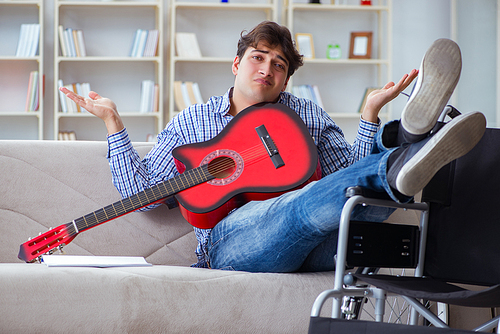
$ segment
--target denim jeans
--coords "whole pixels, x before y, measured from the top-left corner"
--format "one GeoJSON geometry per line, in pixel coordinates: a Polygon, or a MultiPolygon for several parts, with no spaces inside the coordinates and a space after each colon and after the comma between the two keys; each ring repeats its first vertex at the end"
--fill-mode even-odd
{"type": "MultiPolygon", "coordinates": [[[[371,154],[350,166],[329,175],[300,189],[286,193],[282,196],[263,201],[253,201],[236,210],[216,225],[212,231],[208,246],[208,252],[211,268],[257,272],[285,272],[334,270],[334,256],[336,252],[339,221],[342,209],[346,201],[345,191],[348,187],[359,186],[378,192],[385,193],[398,202],[405,202],[411,199],[394,194],[387,182],[386,173],[388,156],[397,148],[385,147],[382,138],[383,129],[376,134],[371,154]]],[[[386,208],[358,206],[353,212],[352,219],[356,220],[380,222],[386,219],[395,210],[386,208]]]]}

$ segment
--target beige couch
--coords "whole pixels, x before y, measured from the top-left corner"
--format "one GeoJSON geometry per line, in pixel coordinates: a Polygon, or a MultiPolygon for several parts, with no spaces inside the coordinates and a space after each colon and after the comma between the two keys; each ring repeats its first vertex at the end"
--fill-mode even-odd
{"type": "MultiPolygon", "coordinates": [[[[52,227],[58,226],[119,200],[120,196],[113,186],[106,158],[107,146],[104,142],[0,141],[0,315],[0,333],[307,333],[310,310],[315,298],[320,292],[333,286],[333,273],[261,274],[189,268],[196,260],[194,253],[196,242],[191,226],[183,220],[177,209],[168,211],[166,205],[145,213],[133,213],[84,232],[64,249],[67,254],[82,255],[115,255],[144,257],[153,267],[113,268],[64,268],[48,267],[43,264],[26,264],[17,258],[20,244],[52,227]]],[[[153,144],[140,143],[135,145],[143,156],[153,144]]]]}

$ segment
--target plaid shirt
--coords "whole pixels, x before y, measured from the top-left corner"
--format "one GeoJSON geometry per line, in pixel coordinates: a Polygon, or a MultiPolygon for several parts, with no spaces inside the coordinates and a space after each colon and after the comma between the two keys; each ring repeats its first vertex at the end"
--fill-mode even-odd
{"type": "MultiPolygon", "coordinates": [[[[175,166],[172,151],[176,146],[206,141],[216,136],[233,118],[229,113],[231,88],[225,95],[212,97],[207,103],[190,106],[169,122],[164,130],[159,134],[157,143],[151,151],[141,160],[130,141],[126,129],[108,136],[108,158],[112,174],[113,183],[124,199],[145,189],[179,174],[175,166]]],[[[346,141],[341,130],[328,115],[325,111],[309,100],[298,98],[288,93],[282,92],[278,102],[288,106],[302,118],[309,130],[312,137],[317,145],[323,177],[327,175],[352,164],[370,153],[374,136],[380,125],[361,120],[356,138],[352,146],[346,141]]],[[[199,263],[192,265],[198,267],[207,267],[207,243],[211,230],[194,228],[199,245],[196,250],[199,263]]],[[[150,205],[147,209],[155,207],[150,205]]]]}

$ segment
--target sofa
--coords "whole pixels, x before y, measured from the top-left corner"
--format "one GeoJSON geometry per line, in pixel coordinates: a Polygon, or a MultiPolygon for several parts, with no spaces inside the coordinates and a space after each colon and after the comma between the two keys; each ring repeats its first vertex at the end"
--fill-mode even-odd
{"type": "MultiPolygon", "coordinates": [[[[333,287],[334,272],[278,274],[238,272],[191,268],[196,261],[195,251],[196,241],[192,227],[183,219],[178,209],[169,210],[165,204],[148,212],[134,212],[81,233],[63,249],[65,254],[99,256],[142,256],[153,266],[100,268],[90,267],[51,267],[38,263],[25,263],[18,259],[19,246],[31,237],[90,213],[121,199],[113,185],[107,161],[107,143],[78,141],[36,141],[0,140],[0,315],[0,333],[307,333],[312,304],[319,293],[333,287]]],[[[450,323],[453,327],[469,329],[491,317],[490,309],[453,309],[450,314],[450,323]]],[[[388,220],[413,224],[419,223],[417,213],[396,211],[388,220]]],[[[134,143],[136,148],[143,157],[151,148],[153,143],[134,143]]],[[[331,311],[327,304],[320,315],[327,316],[331,311]]]]}
{"type": "MultiPolygon", "coordinates": [[[[92,267],[49,267],[44,264],[22,262],[17,256],[21,244],[49,229],[69,222],[121,199],[113,185],[106,157],[107,142],[63,141],[36,141],[0,140],[0,224],[1,228],[0,257],[0,333],[307,333],[312,303],[320,292],[333,286],[333,272],[280,274],[236,272],[194,268],[196,240],[191,226],[182,217],[178,209],[169,210],[165,204],[148,212],[134,212],[81,233],[62,250],[69,255],[121,256],[142,256],[153,266],[100,268],[92,267]]],[[[153,143],[135,143],[135,147],[142,156],[152,148],[153,143]]]]}

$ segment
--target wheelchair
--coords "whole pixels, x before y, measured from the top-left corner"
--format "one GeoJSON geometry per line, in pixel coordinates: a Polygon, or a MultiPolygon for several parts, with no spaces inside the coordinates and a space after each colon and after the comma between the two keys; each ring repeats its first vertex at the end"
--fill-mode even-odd
{"type": "MultiPolygon", "coordinates": [[[[346,195],[348,199],[343,209],[340,221],[334,287],[321,293],[313,303],[309,333],[421,333],[433,332],[468,333],[472,332],[450,329],[444,312],[448,305],[491,308],[500,307],[500,241],[500,214],[497,194],[500,187],[500,151],[500,129],[489,128],[473,150],[442,168],[422,191],[420,202],[400,204],[388,199],[376,198],[365,190],[357,187],[348,189],[346,195]],[[419,226],[351,221],[351,211],[358,205],[373,205],[420,212],[419,226]],[[331,317],[321,317],[321,311],[326,301],[333,298],[331,317]],[[385,325],[381,322],[394,322],[400,325],[385,325]],[[353,267],[358,269],[347,273],[353,267]],[[426,325],[431,327],[405,325],[426,325]],[[372,318],[366,316],[372,312],[372,318]],[[370,323],[364,320],[376,320],[370,323]]],[[[473,329],[474,332],[490,331],[495,328],[500,333],[500,316],[492,316],[491,320],[473,329]]],[[[453,118],[461,113],[449,105],[443,114],[453,118]]]]}

